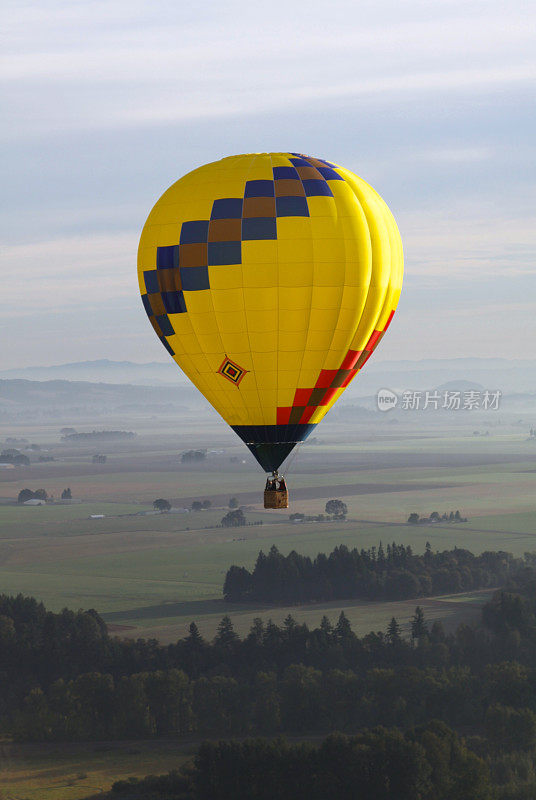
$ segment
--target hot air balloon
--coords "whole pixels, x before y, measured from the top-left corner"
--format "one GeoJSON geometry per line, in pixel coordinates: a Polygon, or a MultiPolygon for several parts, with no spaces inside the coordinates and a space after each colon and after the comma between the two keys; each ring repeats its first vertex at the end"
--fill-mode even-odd
{"type": "Polygon", "coordinates": [[[265,471],[271,474],[266,483],[265,507],[288,507],[288,492],[278,469],[294,447],[311,433],[371,356],[391,322],[400,295],[403,270],[402,244],[397,226],[389,208],[373,188],[351,171],[325,160],[292,152],[236,155],[197,168],[174,183],[153,206],[143,229],[138,250],[138,275],[143,304],[154,330],[173,359],[247,446],[265,471]]]}

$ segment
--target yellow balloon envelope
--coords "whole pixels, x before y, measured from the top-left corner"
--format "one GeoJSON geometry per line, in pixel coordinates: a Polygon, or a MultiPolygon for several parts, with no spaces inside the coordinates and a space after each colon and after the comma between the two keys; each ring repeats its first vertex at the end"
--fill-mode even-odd
{"type": "Polygon", "coordinates": [[[392,214],[377,192],[354,173],[327,161],[295,153],[269,153],[232,156],[198,168],[174,183],[153,207],[142,232],[138,256],[138,272],[143,304],[155,331],[174,360],[248,447],[266,471],[275,471],[298,442],[306,438],[348,386],[376,348],[393,317],[402,286],[403,258],[401,239],[392,214]]]}

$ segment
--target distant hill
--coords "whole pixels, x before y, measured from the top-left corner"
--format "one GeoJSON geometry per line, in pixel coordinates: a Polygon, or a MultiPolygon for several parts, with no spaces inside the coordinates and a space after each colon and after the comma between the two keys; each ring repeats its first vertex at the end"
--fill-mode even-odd
{"type": "MultiPolygon", "coordinates": [[[[371,360],[344,395],[345,401],[376,393],[379,388],[390,388],[396,391],[417,389],[422,390],[462,381],[480,384],[485,389],[494,390],[499,389],[504,393],[536,392],[536,360],[480,358],[460,358],[456,359],[437,359],[386,361],[371,360]]],[[[164,362],[137,363],[129,361],[99,360],[48,366],[35,366],[0,371],[0,378],[39,381],[62,380],[98,383],[185,387],[189,385],[188,380],[171,359],[164,362]]]]}
{"type": "Polygon", "coordinates": [[[522,360],[462,358],[458,359],[428,359],[420,361],[397,361],[369,362],[352,383],[349,391],[343,397],[362,397],[376,393],[379,388],[387,388],[397,392],[408,390],[428,390],[441,387],[464,389],[465,382],[490,391],[499,390],[504,394],[536,392],[536,360],[522,360]]]}
{"type": "MultiPolygon", "coordinates": [[[[57,421],[127,415],[179,415],[186,410],[193,411],[201,417],[215,412],[192,384],[149,386],[60,380],[44,381],[34,381],[22,379],[0,379],[0,421],[7,422],[34,419],[59,420],[57,421]]],[[[332,421],[339,419],[373,419],[377,414],[376,387],[373,394],[356,396],[347,391],[330,415],[332,421]]],[[[525,393],[505,392],[501,400],[501,407],[507,412],[536,411],[536,393],[525,393]]],[[[483,387],[474,381],[459,380],[435,385],[426,384],[428,389],[469,391],[471,388],[481,392],[483,387]]],[[[396,417],[400,409],[389,413],[389,418],[396,417]]]]}
{"type": "Polygon", "coordinates": [[[171,359],[165,362],[138,363],[127,361],[113,361],[106,359],[78,362],[58,365],[25,367],[0,371],[0,378],[7,379],[23,379],[35,381],[65,380],[72,381],[87,381],[97,383],[148,385],[146,386],[164,385],[175,386],[188,384],[187,379],[171,359]]]}
{"type": "Polygon", "coordinates": [[[51,419],[76,418],[91,416],[96,417],[104,415],[141,412],[145,414],[177,414],[185,409],[194,408],[202,414],[210,408],[193,386],[181,385],[175,387],[96,383],[60,380],[48,381],[35,381],[16,379],[10,380],[0,379],[0,420],[9,421],[26,417],[51,419]]]}

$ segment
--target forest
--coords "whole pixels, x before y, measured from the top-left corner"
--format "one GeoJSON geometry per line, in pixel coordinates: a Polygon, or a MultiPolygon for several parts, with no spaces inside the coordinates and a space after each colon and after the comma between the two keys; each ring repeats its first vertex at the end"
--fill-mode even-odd
{"type": "MultiPolygon", "coordinates": [[[[484,608],[479,626],[461,625],[454,633],[446,633],[439,622],[429,625],[418,606],[407,636],[393,618],[387,630],[356,636],[343,612],[333,626],[326,617],[314,630],[288,616],[281,626],[257,618],[247,636],[239,638],[229,617],[223,617],[213,642],[206,641],[192,622],[188,636],[164,647],[154,640],[129,641],[110,636],[97,611],[52,613],[33,598],[0,596],[0,725],[2,733],[19,741],[78,741],[168,737],[223,738],[242,737],[276,737],[277,745],[237,743],[202,745],[197,757],[213,759],[212,779],[221,787],[221,793],[194,783],[195,771],[175,778],[183,788],[163,794],[130,785],[131,797],[240,797],[235,764],[254,765],[266,758],[275,771],[308,769],[308,745],[283,744],[278,736],[327,737],[317,748],[332,747],[334,763],[341,758],[337,748],[354,753],[350,776],[340,773],[341,798],[358,774],[370,737],[385,738],[385,753],[396,753],[398,747],[417,759],[424,789],[407,797],[472,799],[481,795],[452,788],[457,780],[470,782],[473,772],[480,776],[477,785],[495,787],[491,796],[507,800],[536,797],[536,559],[532,554],[516,560],[506,554],[494,554],[509,565],[503,585],[484,608]],[[437,751],[448,745],[466,754],[455,768],[451,757],[443,762],[445,788],[438,788],[437,751]],[[328,738],[331,731],[339,731],[343,738],[328,738]],[[437,735],[444,744],[427,745],[437,735]]],[[[377,797],[401,797],[387,783],[377,797]]],[[[262,785],[257,794],[241,795],[254,798],[267,796],[262,785]]]]}
{"type": "Polygon", "coordinates": [[[227,572],[223,589],[225,599],[232,602],[248,602],[255,601],[286,604],[344,599],[397,600],[465,591],[502,584],[511,570],[516,568],[516,563],[505,552],[485,552],[477,557],[467,550],[458,548],[449,551],[433,552],[429,542],[423,555],[415,555],[410,547],[393,543],[384,548],[380,541],[379,548],[349,550],[345,545],[338,546],[328,555],[320,553],[313,559],[292,551],[285,558],[274,545],[267,554],[260,550],[253,572],[233,564],[227,572]]]}
{"type": "Polygon", "coordinates": [[[404,733],[396,729],[365,730],[354,736],[331,734],[318,745],[308,743],[290,744],[283,739],[207,742],[201,745],[191,766],[182,771],[138,780],[120,781],[114,784],[112,796],[120,800],[168,798],[172,800],[275,800],[412,800],[490,800],[492,788],[488,769],[484,760],[470,751],[456,733],[441,723],[434,722],[404,733]]]}

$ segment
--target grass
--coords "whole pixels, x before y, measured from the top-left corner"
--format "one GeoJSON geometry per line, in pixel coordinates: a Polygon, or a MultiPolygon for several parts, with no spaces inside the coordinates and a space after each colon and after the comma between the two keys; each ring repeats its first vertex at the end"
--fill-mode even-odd
{"type": "Polygon", "coordinates": [[[482,607],[492,595],[492,590],[484,590],[459,596],[455,595],[438,598],[422,598],[415,600],[387,602],[343,601],[277,607],[269,606],[227,604],[222,601],[209,601],[193,603],[171,604],[163,608],[150,608],[135,610],[126,618],[120,613],[105,616],[114,631],[116,625],[121,635],[146,638],[153,636],[163,643],[174,642],[188,634],[188,624],[194,619],[205,638],[212,639],[223,614],[230,614],[235,629],[242,637],[248,633],[255,618],[260,617],[266,622],[270,619],[280,625],[289,613],[298,621],[307,623],[311,627],[317,627],[325,615],[334,625],[343,609],[357,635],[363,636],[372,631],[386,631],[390,620],[394,615],[404,631],[408,630],[417,605],[423,608],[427,622],[431,624],[440,619],[447,630],[453,630],[462,622],[469,623],[477,620],[482,607]]]}
{"type": "MultiPolygon", "coordinates": [[[[139,436],[127,442],[110,445],[107,465],[91,464],[92,446],[62,444],[54,427],[41,426],[5,431],[5,435],[23,435],[47,448],[58,460],[0,474],[0,495],[14,499],[23,486],[42,487],[58,496],[66,485],[85,502],[69,506],[24,507],[0,504],[0,576],[3,591],[28,593],[44,600],[51,609],[94,607],[132,635],[175,637],[196,614],[210,634],[225,610],[220,593],[227,568],[234,563],[252,568],[259,550],[276,544],[283,553],[293,550],[312,556],[341,544],[361,548],[394,541],[409,544],[420,553],[428,540],[434,549],[466,547],[477,553],[487,549],[505,549],[518,554],[535,548],[536,516],[535,496],[536,484],[536,453],[526,449],[525,432],[506,426],[487,437],[473,437],[471,421],[449,429],[405,423],[394,427],[385,420],[372,429],[368,423],[353,427],[324,424],[318,437],[325,443],[302,448],[289,477],[292,511],[316,514],[323,512],[327,497],[343,496],[349,508],[349,522],[290,524],[287,512],[269,512],[261,508],[263,475],[239,441],[215,420],[204,425],[138,418],[111,421],[102,427],[136,430],[139,436]],[[156,497],[172,498],[175,505],[189,504],[193,498],[210,499],[215,507],[201,513],[144,515],[156,497]],[[230,496],[238,495],[247,506],[247,519],[264,523],[234,531],[217,528],[230,496]],[[464,525],[405,526],[409,514],[458,510],[470,520],[464,525]],[[203,465],[181,465],[179,453],[194,446],[225,450],[208,456],[203,465]],[[89,515],[103,513],[105,519],[91,520],[89,515]]],[[[352,612],[356,626],[374,625],[373,612],[357,604],[352,612]]],[[[240,627],[247,628],[253,616],[267,609],[232,609],[240,627]]],[[[316,624],[323,612],[335,610],[316,606],[295,611],[316,624]]]]}
{"type": "Polygon", "coordinates": [[[0,797],[19,800],[80,800],[109,790],[113,782],[130,777],[143,777],[148,774],[161,774],[177,768],[190,758],[195,748],[194,744],[167,740],[159,741],[63,744],[2,744],[2,786],[0,797]]]}

